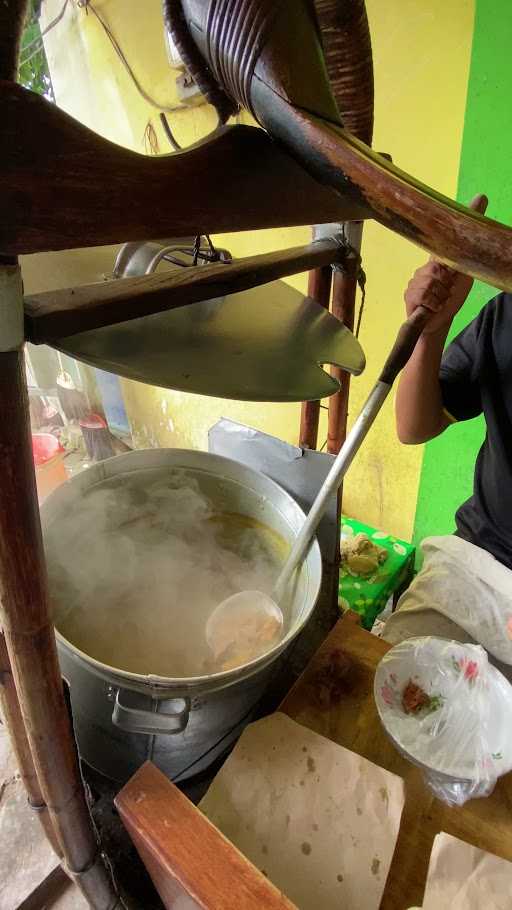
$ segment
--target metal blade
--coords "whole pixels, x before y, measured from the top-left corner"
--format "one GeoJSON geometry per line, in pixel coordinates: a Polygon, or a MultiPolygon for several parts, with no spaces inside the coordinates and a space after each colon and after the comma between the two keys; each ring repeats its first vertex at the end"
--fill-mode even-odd
{"type": "Polygon", "coordinates": [[[322,369],[321,364],[335,364],[356,375],[364,370],[365,358],[360,344],[346,327],[324,309],[283,282],[276,281],[253,289],[61,339],[58,344],[60,350],[78,359],[112,373],[161,387],[229,399],[285,402],[321,399],[337,391],[340,385],[322,369]]]}

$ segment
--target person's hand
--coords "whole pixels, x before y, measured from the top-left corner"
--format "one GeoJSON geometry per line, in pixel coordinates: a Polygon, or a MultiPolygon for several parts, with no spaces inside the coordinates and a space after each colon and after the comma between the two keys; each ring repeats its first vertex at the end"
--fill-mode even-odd
{"type": "MultiPolygon", "coordinates": [[[[464,303],[473,285],[473,279],[469,276],[458,272],[432,259],[428,263],[418,269],[409,283],[404,296],[408,317],[420,305],[430,309],[434,314],[423,331],[423,335],[436,333],[447,330],[453,319],[464,303]]],[[[487,207],[488,201],[486,196],[479,194],[473,198],[470,204],[471,208],[483,214],[487,207]]]]}

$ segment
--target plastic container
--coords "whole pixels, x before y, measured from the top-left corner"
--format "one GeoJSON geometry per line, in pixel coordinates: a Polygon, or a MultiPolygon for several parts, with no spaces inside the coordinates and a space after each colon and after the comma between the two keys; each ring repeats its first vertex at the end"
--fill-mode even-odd
{"type": "Polygon", "coordinates": [[[33,456],[35,465],[38,499],[40,503],[44,501],[50,493],[67,480],[67,474],[63,460],[65,451],[56,438],[50,434],[32,434],[32,441],[33,456]]]}
{"type": "Polygon", "coordinates": [[[419,637],[406,640],[395,646],[382,658],[375,675],[374,692],[378,713],[388,735],[400,753],[422,770],[426,783],[438,798],[451,805],[463,805],[468,799],[487,796],[492,792],[498,777],[512,770],[512,686],[490,662],[483,647],[432,637],[419,637]]]}

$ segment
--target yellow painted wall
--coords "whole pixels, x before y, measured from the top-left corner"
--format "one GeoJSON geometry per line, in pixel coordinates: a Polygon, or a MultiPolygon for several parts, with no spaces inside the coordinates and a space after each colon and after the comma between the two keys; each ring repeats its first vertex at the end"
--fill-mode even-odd
{"type": "MultiPolygon", "coordinates": [[[[367,0],[374,52],[376,91],[375,148],[391,153],[395,162],[448,195],[455,195],[471,45],[474,9],[473,0],[388,0],[367,0]]],[[[74,116],[108,138],[139,151],[169,152],[168,144],[160,128],[158,110],[140,98],[95,16],[70,2],[64,18],[45,39],[57,103],[74,116]],[[152,147],[147,132],[148,121],[154,130],[152,147]]],[[[154,388],[123,380],[126,405],[139,445],[206,447],[208,428],[222,415],[244,422],[293,442],[297,442],[300,406],[229,402],[154,388]]],[[[349,513],[406,538],[411,537],[423,449],[401,447],[394,433],[393,402],[389,402],[352,468],[345,486],[344,508],[349,513]]],[[[361,335],[368,362],[366,373],[351,384],[351,417],[357,414],[390,346],[403,315],[402,290],[425,254],[373,223],[366,223],[362,256],[367,274],[367,301],[361,335]]],[[[175,71],[169,68],[164,45],[160,0],[94,0],[94,5],[109,24],[142,85],[160,106],[177,104],[174,86],[175,71]]],[[[237,256],[295,245],[309,239],[309,228],[226,235],[216,237],[237,256]]],[[[178,142],[186,146],[215,127],[212,109],[205,106],[169,115],[178,142]]],[[[61,0],[46,0],[42,26],[60,10],[61,0]]],[[[307,276],[297,276],[289,282],[304,291],[307,276]]],[[[89,257],[94,272],[94,251],[80,254],[89,257]]],[[[172,198],[162,202],[172,208],[172,198]]]]}

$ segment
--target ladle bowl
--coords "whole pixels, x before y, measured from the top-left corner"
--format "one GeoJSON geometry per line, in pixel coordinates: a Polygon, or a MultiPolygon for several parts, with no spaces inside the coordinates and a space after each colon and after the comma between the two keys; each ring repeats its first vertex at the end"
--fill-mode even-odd
{"type": "Polygon", "coordinates": [[[268,594],[255,590],[246,590],[234,594],[219,604],[210,616],[206,625],[206,639],[214,660],[224,671],[256,658],[267,651],[277,643],[282,633],[284,622],[282,610],[268,594]]]}

